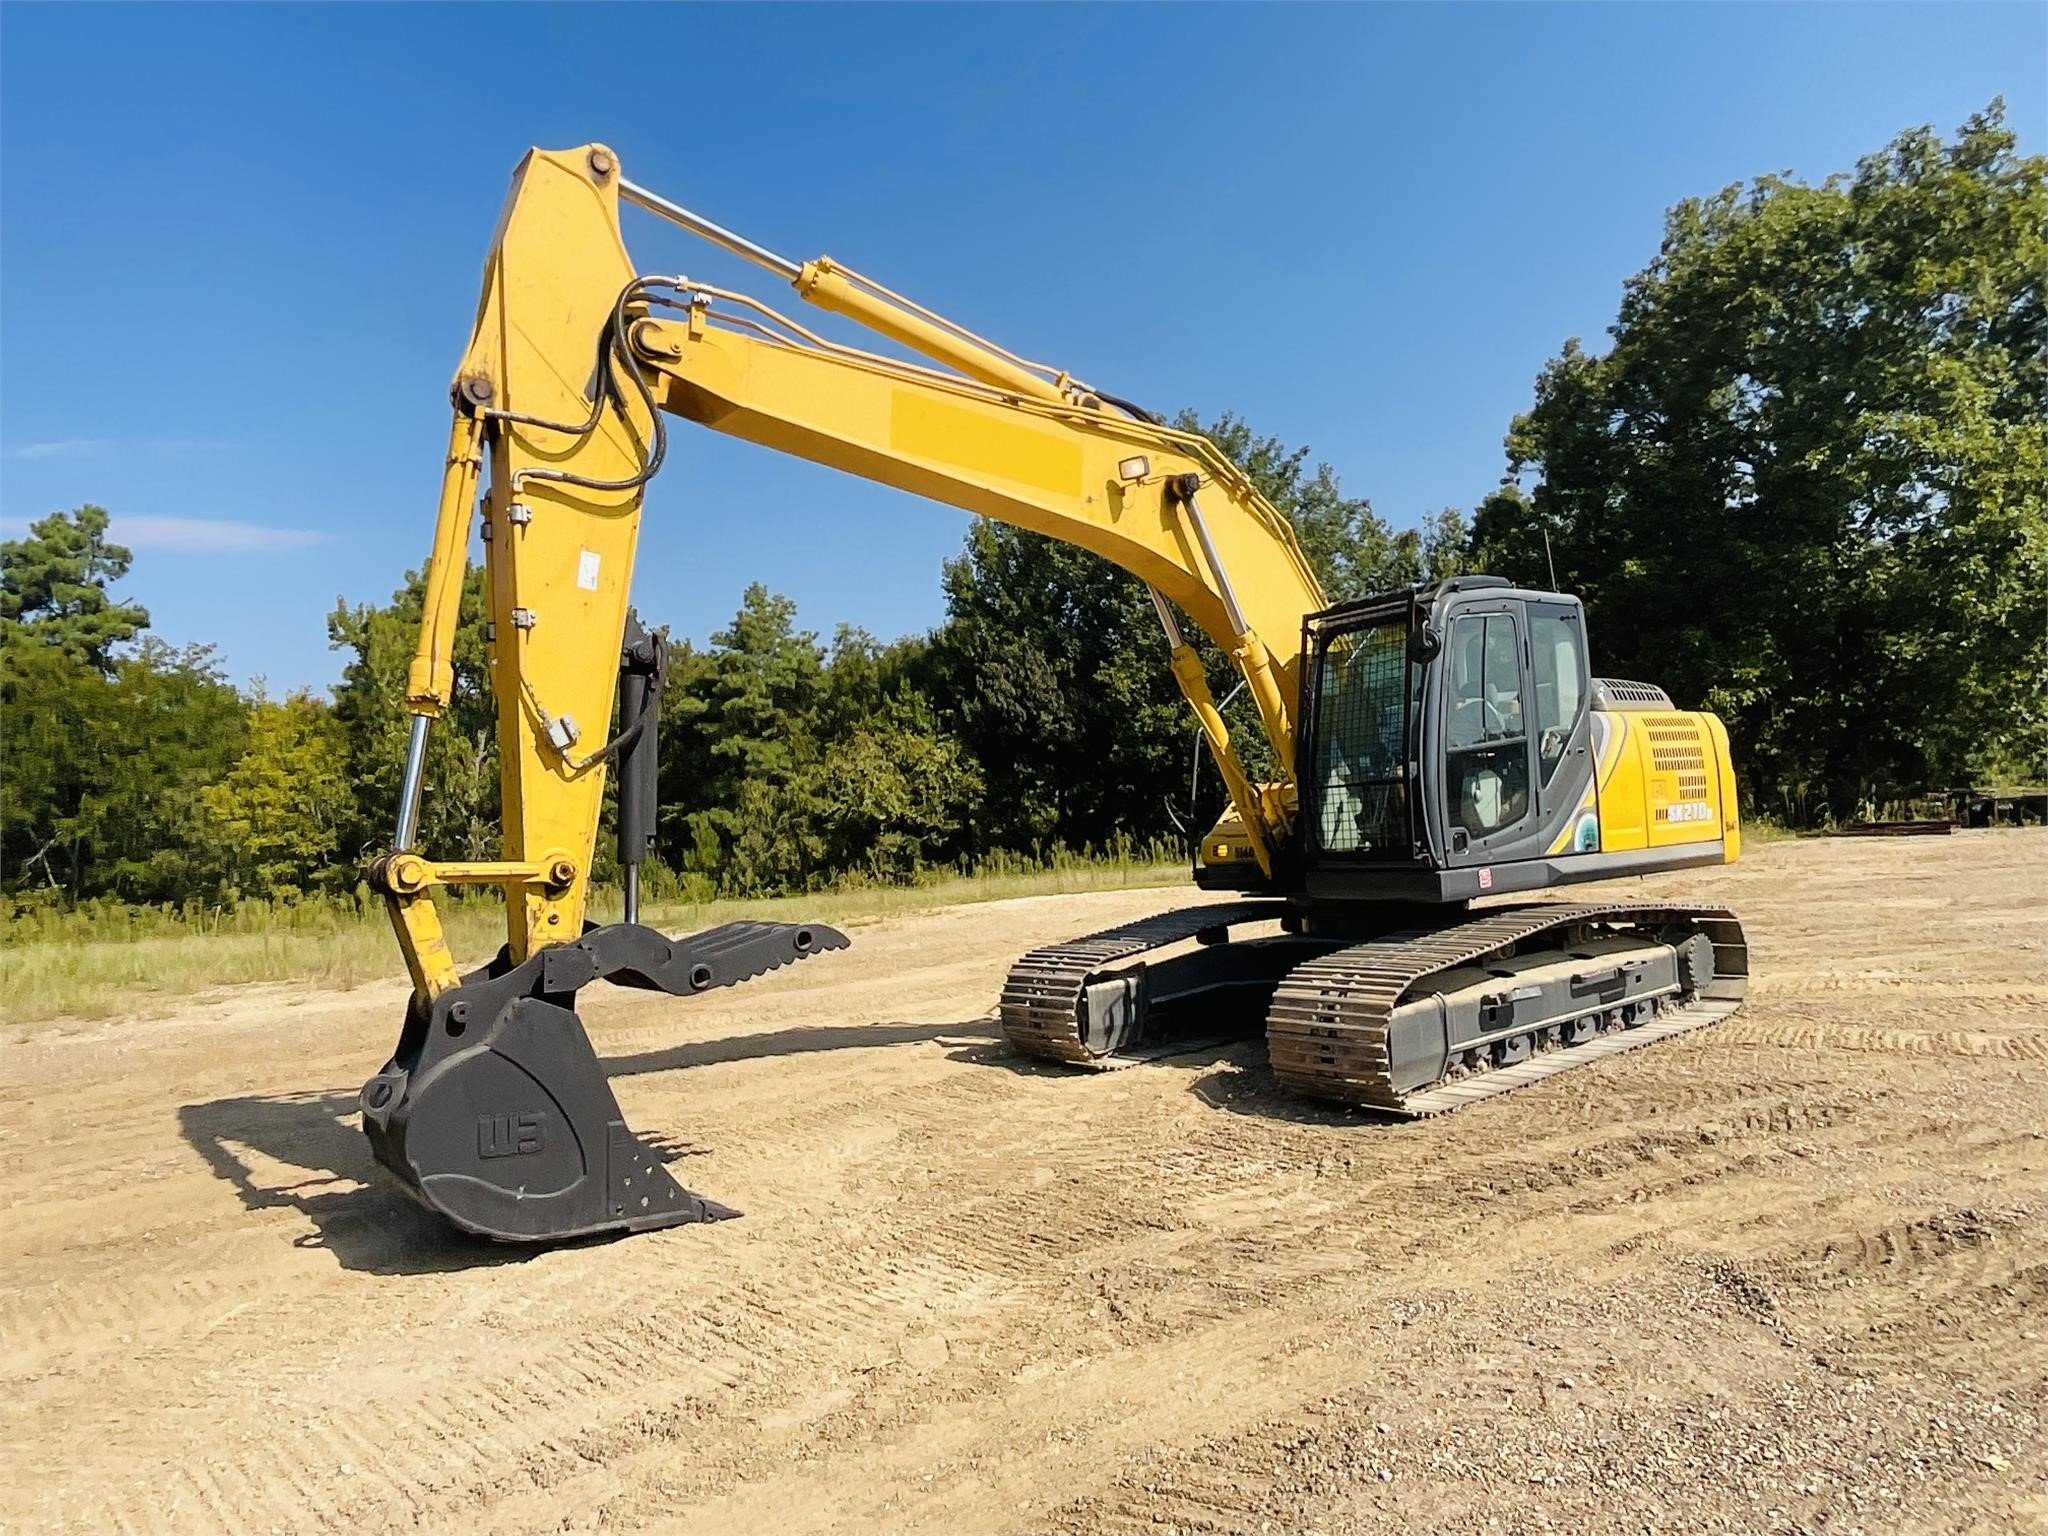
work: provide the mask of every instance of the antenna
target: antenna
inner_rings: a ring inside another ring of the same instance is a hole
[[[1549,573],[1550,587],[1552,591],[1559,591],[1547,524],[1538,524],[1542,533]]]

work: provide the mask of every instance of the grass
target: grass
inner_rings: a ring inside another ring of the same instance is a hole
[[[403,965],[381,904],[342,900],[281,905],[250,901],[233,910],[96,907],[62,914],[45,911],[23,914],[0,931],[0,1023],[11,1027],[58,1018],[96,1019],[156,1012],[177,999],[214,988],[261,983],[297,983],[340,990],[402,977]],[[1170,886],[1187,880],[1187,864],[1144,856],[1096,859],[1062,856],[1037,867],[1017,860],[909,886],[871,886],[780,898],[648,902],[642,920],[671,933],[689,932],[736,919],[801,920],[850,925],[944,907],[1030,896]],[[503,906],[475,898],[443,904],[444,923],[459,964],[482,964],[504,940]],[[617,892],[600,892],[591,916],[602,922],[619,916]]]
[[[1760,846],[1797,839],[1801,834],[1773,817],[1751,813],[1745,816],[1741,823],[1741,836],[1745,846]]]

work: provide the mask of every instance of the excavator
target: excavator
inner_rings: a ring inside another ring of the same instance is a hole
[[[626,179],[612,149],[594,143],[521,161],[490,250],[475,325],[458,371],[418,643],[405,683],[410,725],[392,848],[371,864],[413,983],[396,1050],[359,1098],[374,1157],[410,1194],[466,1232],[535,1244],[733,1216],[675,1181],[659,1146],[629,1128],[574,1005],[597,980],[689,997],[846,947],[846,936],[823,924],[740,922],[675,937],[640,922],[639,870],[654,841],[657,735],[668,642],[644,628],[627,600],[645,488],[664,462],[671,417],[1079,546],[1135,575],[1156,605],[1165,657],[1229,799],[1193,854],[1195,884],[1232,895],[1027,953],[1008,974],[998,1006],[1003,1034],[1027,1058],[1106,1068],[1263,1027],[1273,1075],[1296,1092],[1390,1117],[1431,1116],[1726,1017],[1741,1005],[1748,969],[1741,923],[1726,909],[1666,903],[1513,900],[1554,886],[1734,861],[1742,842],[1728,737],[1714,715],[1681,710],[1656,686],[1593,676],[1580,600],[1476,574],[1332,604],[1283,516],[1208,439],[1009,351],[828,258],[792,261]],[[437,861],[416,847],[430,727],[450,704],[458,605],[479,515],[502,781],[503,845],[498,861]],[[621,207],[641,209],[787,281],[799,298],[893,348],[834,341],[748,293],[635,268],[622,237]],[[458,970],[441,926],[436,890],[480,883],[504,888],[508,942],[480,969]],[[1255,777],[1241,757],[1188,627],[1220,647],[1254,708],[1273,766]],[[615,775],[624,920],[586,919],[606,776]]]

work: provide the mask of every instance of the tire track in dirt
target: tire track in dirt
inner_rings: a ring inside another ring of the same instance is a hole
[[[1807,1022],[1789,1016],[1770,1020],[1747,1020],[1739,1016],[1715,1027],[1726,1031],[1729,1043],[1808,1051],[1834,1050],[1883,1054],[1887,1056],[1943,1056],[2021,1063],[2048,1062],[2048,1029],[2026,1034],[1943,1028],[1868,1026],[1819,1017]]]
[[[27,1530],[643,1529],[904,1531],[1345,1529],[1391,1519],[1423,1531],[1522,1519],[1535,1497],[1582,1529],[1674,1503],[1723,1528],[1755,1529],[1740,1467],[1694,1482],[1660,1446],[1782,1445],[1824,1462],[1886,1395],[2017,1467],[2048,1451],[2037,1425],[2048,1351],[2023,1337],[2043,1307],[2048,1152],[2025,1058],[1951,1048],[2030,1036],[1995,1010],[2038,998],[2045,936],[2013,914],[2048,841],[1960,835],[1938,850],[1775,844],[1734,869],[1644,882],[1629,895],[1727,901],[1745,914],[1760,962],[1751,1007],[1723,1026],[1419,1126],[1387,1126],[1275,1093],[1255,1046],[1111,1075],[1061,1075],[1009,1062],[981,1014],[1009,957],[1040,942],[1181,902],[1180,892],[1019,905],[878,925],[834,964],[695,1010],[614,998],[589,1017],[634,1123],[677,1138],[685,1181],[744,1207],[747,1219],[487,1265],[355,1178],[367,1164],[342,1105],[390,1040],[380,997],[321,1006],[319,1046],[290,1061],[250,1056],[278,997],[153,1022],[111,1054],[106,1034],[48,1043],[1,1068],[25,1144],[51,1148],[47,1165],[0,1188],[16,1208],[0,1243],[0,1428],[41,1474],[0,1492],[0,1524]],[[1604,1483],[1574,1475],[1544,1438],[1583,1407],[1603,1444]],[[1529,1456],[1551,1484],[1488,1461],[1457,1471],[1459,1444]],[[1914,905],[1873,905],[1869,892],[1904,860]],[[2002,1512],[1978,1484],[1950,1476],[1941,1495]],[[1778,986],[1818,962],[1845,984]],[[1848,955],[1889,974],[1856,987]]]

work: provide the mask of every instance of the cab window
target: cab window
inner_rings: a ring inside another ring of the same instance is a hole
[[[1404,850],[1409,836],[1406,796],[1408,750],[1404,735],[1409,710],[1407,690],[1419,686],[1420,670],[1407,664],[1405,624],[1391,623],[1340,634],[1330,640],[1321,658],[1318,692],[1319,706],[1315,770],[1318,801],[1318,833],[1321,849],[1334,853],[1383,853]]]
[[[1453,621],[1448,647],[1449,675],[1446,734],[1451,821],[1475,838],[1485,838],[1521,820],[1529,812],[1530,796],[1527,730],[1523,717],[1517,633],[1511,615],[1468,615]]]
[[[1586,650],[1578,613],[1567,610],[1532,608],[1530,612],[1531,647],[1538,734],[1538,755],[1542,783],[1547,787],[1560,765],[1588,698]]]

